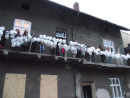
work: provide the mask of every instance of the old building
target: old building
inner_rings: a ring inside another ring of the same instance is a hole
[[[11,43],[10,39],[5,41],[4,49],[0,51],[0,94],[1,98],[97,98],[129,98],[130,82],[130,67],[126,65],[121,65],[121,62],[116,60],[112,60],[112,64],[101,63],[100,56],[95,55],[93,54],[91,63],[89,60],[77,58],[73,58],[71,51],[68,50],[67,57],[53,56],[50,55],[51,49],[45,46],[45,50],[43,55],[38,53],[39,48],[38,44],[34,52],[17,52],[11,51]],[[45,34],[49,36],[54,36],[60,38],[66,39],[68,42],[72,40],[77,39],[79,43],[87,44],[90,46],[95,46],[97,49],[101,44],[105,48],[109,46],[114,53],[121,53],[120,49],[122,48],[123,44],[121,35],[120,30],[128,30],[127,28],[108,22],[84,13],[80,12],[78,7],[78,3],[74,4],[75,10],[66,7],[55,3],[50,1],[38,0],[0,0],[0,25],[5,26],[6,31],[19,28],[22,34],[24,30],[28,30],[30,34],[34,33],[35,36],[39,36],[41,34]]]

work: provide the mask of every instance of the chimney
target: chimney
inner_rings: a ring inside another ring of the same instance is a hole
[[[77,2],[75,2],[74,6],[73,4],[73,9],[77,11],[79,11],[79,3]]]

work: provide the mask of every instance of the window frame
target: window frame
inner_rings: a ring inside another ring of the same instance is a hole
[[[20,34],[22,35],[25,29],[26,31],[27,29],[29,35],[31,32],[31,28],[32,22],[22,19],[18,19],[17,17],[14,21],[14,23],[13,30],[20,29]],[[22,21],[22,26],[17,26],[16,23],[18,21]],[[24,27],[24,23],[27,22],[29,23],[29,27],[28,28]]]
[[[114,54],[116,51],[115,50],[115,46],[114,41],[106,39],[103,39],[103,46],[105,51],[105,46],[111,48],[112,48],[111,46],[104,45],[104,40],[110,42],[112,42],[113,45],[113,50]]]
[[[67,31],[65,30],[60,30],[56,29],[56,37],[66,39],[66,35]],[[59,36],[57,34],[57,30],[59,32],[60,31],[65,32],[65,37]]]
[[[120,83],[120,79],[118,78],[109,78],[110,82],[110,86],[112,89],[112,98],[124,98],[122,92],[121,84]],[[115,83],[113,83],[114,80]],[[118,80],[118,84],[117,82]],[[119,87],[119,88],[118,89],[118,87]]]

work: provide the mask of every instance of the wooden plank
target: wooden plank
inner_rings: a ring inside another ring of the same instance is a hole
[[[26,75],[24,74],[11,74],[7,73],[5,77],[5,80],[3,94],[3,98],[24,98],[25,92],[25,82],[26,80],[22,78],[26,78]]]
[[[16,91],[15,88],[16,84],[15,86],[16,82],[16,74],[6,74],[5,78],[6,78],[8,79],[5,79],[4,88],[3,94],[3,98],[16,98],[15,95]]]
[[[40,98],[57,98],[57,75],[41,75],[41,80],[40,93]]]
[[[25,77],[26,79],[26,74],[17,74],[16,78],[17,76],[17,79],[16,86],[17,84],[16,89],[16,98],[26,98],[24,97],[25,95],[25,84],[26,80]]]

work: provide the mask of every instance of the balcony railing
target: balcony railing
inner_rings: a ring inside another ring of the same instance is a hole
[[[44,50],[44,54],[60,56],[69,57],[75,50],[78,58],[86,60],[92,62],[96,62],[101,63],[99,59],[101,55],[104,55],[106,59],[109,58],[111,64],[111,58],[113,58],[113,61],[118,60],[118,65],[122,65],[122,62],[120,62],[124,60],[128,60],[130,59],[130,55],[129,54],[125,55],[118,54],[112,53],[108,51],[100,51],[100,49],[99,48],[95,49],[95,47],[88,47],[84,44],[78,44],[80,43],[70,41],[67,45],[66,40],[58,39],[57,40],[54,36],[53,38],[49,36],[43,35],[41,35],[37,38],[33,36],[27,34],[27,36],[25,31],[25,35],[22,36],[15,31],[11,30],[10,32],[4,30],[4,28],[0,28],[0,37],[1,39],[0,48],[6,50],[11,51],[9,50],[16,52],[20,52],[25,53],[23,52],[34,53],[39,53],[39,45],[42,46],[41,44],[45,44],[44,45],[44,48],[46,48],[45,52]],[[48,51],[50,50],[51,52]]]

